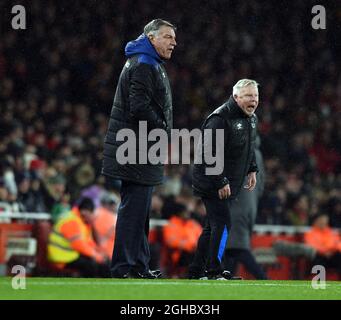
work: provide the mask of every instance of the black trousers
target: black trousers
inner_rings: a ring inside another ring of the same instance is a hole
[[[225,249],[230,228],[230,219],[229,200],[225,200],[202,198],[204,204],[206,209],[206,220],[204,229],[198,241],[197,249],[192,263],[189,267],[189,274],[201,274],[206,270],[211,274],[218,274],[223,270],[221,260]]]
[[[244,265],[248,272],[249,272],[258,280],[266,280],[267,276],[261,267],[256,261],[250,250],[246,249],[239,249],[232,248],[224,250],[225,252],[223,260],[223,264],[225,269],[230,271],[233,276],[236,270],[237,264],[240,263]]]
[[[131,271],[139,272],[143,273],[149,270],[150,253],[148,241],[149,227],[149,214],[153,189],[153,186],[141,185],[126,181],[122,181],[121,190],[121,202],[118,211],[115,236],[115,241],[111,265],[111,276],[120,278]]]

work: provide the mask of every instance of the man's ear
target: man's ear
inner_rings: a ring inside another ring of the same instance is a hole
[[[234,94],[233,97],[235,99],[237,99],[238,95],[236,94]]]

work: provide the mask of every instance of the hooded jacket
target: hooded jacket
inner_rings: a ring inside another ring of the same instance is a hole
[[[201,164],[194,164],[192,182],[194,194],[202,197],[219,198],[218,194],[218,190],[227,184],[230,184],[231,194],[230,199],[236,198],[242,186],[245,177],[249,172],[258,172],[255,156],[255,148],[257,133],[257,119],[256,115],[248,116],[244,113],[231,95],[228,101],[218,108],[211,114],[207,117],[201,129],[212,129],[212,150],[214,155],[218,147],[223,150],[224,158],[223,173],[216,175],[206,175],[206,168],[211,167],[204,162]],[[215,129],[224,129],[224,146],[215,146]]]
[[[122,70],[117,86],[107,132],[104,143],[104,152],[102,174],[121,180],[125,180],[147,185],[154,185],[161,184],[163,179],[163,164],[151,164],[147,159],[147,163],[141,165],[139,159],[142,153],[147,158],[149,147],[156,142],[147,142],[147,151],[139,147],[139,121],[147,121],[147,131],[158,128],[167,130],[169,134],[172,124],[172,101],[171,90],[169,80],[162,60],[155,49],[146,36],[143,34],[135,40],[130,42],[126,45],[125,52],[127,60]],[[118,141],[117,134],[121,129],[130,129],[136,134],[136,164],[132,163],[120,164],[117,160],[116,155],[117,149],[126,141]]]

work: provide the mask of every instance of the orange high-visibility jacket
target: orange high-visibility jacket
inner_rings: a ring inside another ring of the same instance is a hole
[[[169,248],[173,249],[171,256],[173,264],[177,264],[180,258],[182,251],[188,252],[192,252],[196,249],[197,241],[200,236],[202,231],[202,227],[199,223],[192,219],[184,219],[177,216],[173,216],[169,219],[169,223],[163,227],[163,238],[165,245]]]
[[[202,227],[199,223],[192,219],[183,219],[177,216],[172,216],[169,220],[168,224],[164,226],[163,231],[164,241],[167,246],[174,249],[185,250],[183,251],[191,252],[195,250],[197,243],[199,237],[202,231]]]
[[[115,235],[115,229],[117,217],[118,215],[103,207],[96,208],[95,215],[94,228],[96,231],[99,242],[99,246],[100,246],[102,250],[107,256],[111,258],[113,251]]]
[[[71,211],[61,216],[57,221],[53,227],[53,229],[49,236],[48,251],[48,260],[55,263],[69,263],[78,259],[81,254],[92,258],[99,262],[103,262],[103,257],[99,252],[96,244],[93,238],[90,226],[85,223],[82,219],[78,208],[74,207]]]
[[[306,244],[316,249],[318,253],[323,254],[335,252],[340,251],[341,253],[341,239],[339,234],[331,228],[329,227],[322,229],[316,227],[312,227],[310,231],[306,232],[304,236],[304,240]]]

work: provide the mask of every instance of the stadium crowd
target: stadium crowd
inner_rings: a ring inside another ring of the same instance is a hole
[[[311,26],[311,8],[314,1],[265,1],[239,2],[234,0],[199,4],[193,0],[183,1],[181,11],[175,1],[166,1],[161,8],[159,1],[59,1],[24,2],[28,17],[26,30],[13,30],[10,26],[10,1],[1,2],[0,11],[9,13],[1,22],[0,64],[0,211],[10,207],[13,211],[34,212],[50,212],[54,220],[61,212],[68,210],[82,194],[91,194],[97,202],[102,191],[118,194],[119,184],[114,181],[107,181],[100,175],[103,144],[115,88],[124,59],[124,45],[142,33],[140,27],[155,17],[165,18],[177,25],[177,46],[172,60],[165,65],[172,83],[175,128],[199,128],[205,116],[227,99],[235,82],[242,78],[256,79],[260,84],[260,106],[257,111],[266,171],[265,192],[260,204],[257,222],[261,224],[294,225],[308,225],[314,215],[322,211],[329,215],[331,227],[341,227],[341,74],[340,48],[337,44],[341,14],[331,3],[327,10],[327,30],[314,30]],[[153,218],[171,218],[181,204],[189,214],[180,214],[203,223],[204,210],[202,204],[191,195],[191,165],[168,165],[165,184],[158,188],[153,198]]]

